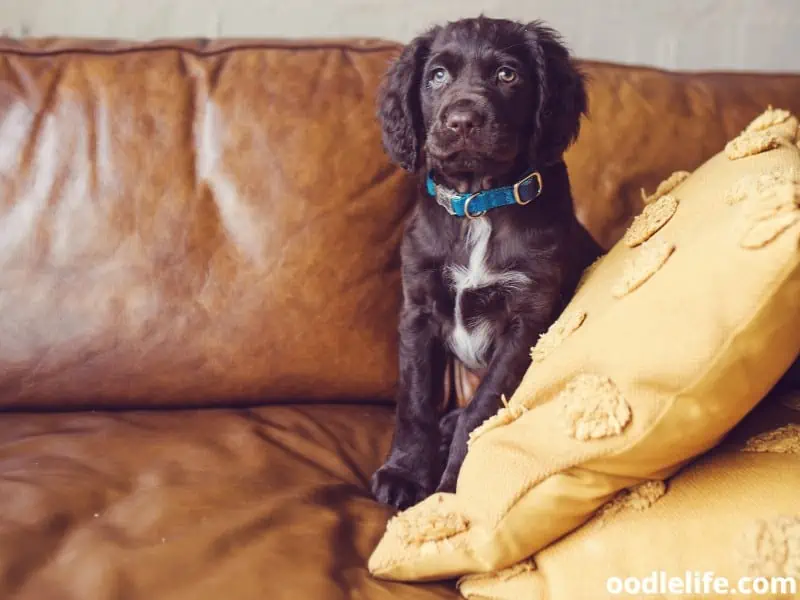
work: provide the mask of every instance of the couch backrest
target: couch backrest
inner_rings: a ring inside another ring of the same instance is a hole
[[[602,63],[586,62],[583,67],[590,79],[590,118],[584,121],[579,140],[566,154],[579,216],[602,245],[608,248],[621,237],[631,220],[642,209],[641,188],[652,193],[660,181],[676,170],[693,170],[717,152],[770,104],[795,112],[800,109],[800,71],[794,74],[720,73],[682,73]]]
[[[400,298],[398,245],[417,183],[389,163],[381,149],[374,107],[375,87],[398,46],[381,41],[156,43],[127,45],[115,42],[35,41],[0,43],[0,407],[167,406],[288,400],[365,401],[389,399],[396,377],[396,319]],[[651,188],[674,169],[693,169],[770,102],[800,113],[800,76],[684,75],[602,64],[585,65],[592,80],[592,117],[568,158],[580,216],[604,246],[614,243],[639,207],[639,186]]]
[[[384,43],[352,43],[284,46],[280,44],[155,44],[132,47],[59,43],[6,47],[0,54],[0,405],[162,405],[280,399],[374,399],[389,396],[395,375],[395,323],[399,299],[398,246],[414,183],[388,164],[380,149],[373,94],[395,46]]]

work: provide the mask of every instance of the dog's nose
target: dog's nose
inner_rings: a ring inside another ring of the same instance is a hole
[[[477,111],[466,109],[456,109],[449,112],[446,119],[446,124],[447,128],[462,135],[467,135],[482,124],[483,120],[481,116]]]

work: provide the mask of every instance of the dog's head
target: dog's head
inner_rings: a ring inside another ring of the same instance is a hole
[[[537,21],[526,25],[506,20],[479,17],[457,21],[432,29],[409,43],[390,67],[379,93],[379,117],[382,126],[384,146],[392,160],[411,172],[424,167],[435,172],[449,186],[461,192],[472,192],[498,185],[505,185],[527,168],[542,166],[559,158],[578,135],[581,115],[588,109],[584,79],[555,31]]]

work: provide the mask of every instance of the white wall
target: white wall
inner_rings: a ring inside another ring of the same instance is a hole
[[[162,37],[307,37],[374,36],[406,41],[418,31],[435,22],[479,13],[521,19],[543,18],[562,32],[579,57],[645,64],[678,69],[744,69],[800,72],[800,0],[217,0],[0,0],[0,32],[12,35],[58,35],[147,39]]]

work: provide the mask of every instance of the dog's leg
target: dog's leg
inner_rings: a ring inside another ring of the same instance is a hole
[[[371,486],[375,498],[381,502],[403,509],[419,502],[432,493],[441,474],[443,465],[439,452],[439,407],[443,391],[446,356],[444,345],[435,328],[431,314],[425,308],[413,305],[408,305],[403,308],[400,319],[399,367],[400,371],[396,401],[396,419],[394,436],[390,453],[386,462],[372,477]]]
[[[451,445],[458,421],[464,409],[462,406],[451,410],[441,417],[439,422],[440,444],[439,456],[441,465],[446,465],[448,460]]]
[[[486,375],[482,380],[471,402],[461,410],[454,432],[447,463],[436,491],[445,492],[454,492],[458,475],[467,452],[467,443],[470,432],[488,418],[495,414],[501,405],[500,398],[501,394],[511,395],[521,381],[530,363],[529,349],[532,342],[536,340],[540,329],[520,320],[512,325],[509,330],[498,342],[498,347],[492,358]]]

